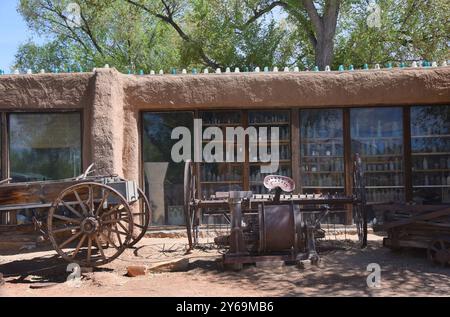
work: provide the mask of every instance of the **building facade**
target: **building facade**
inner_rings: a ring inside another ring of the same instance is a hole
[[[1,179],[11,177],[14,182],[56,179],[76,176],[93,162],[97,174],[114,173],[139,182],[149,196],[153,211],[153,225],[182,225],[183,163],[175,163],[171,158],[171,148],[178,141],[171,139],[172,129],[181,126],[193,131],[194,119],[202,119],[203,129],[212,126],[225,131],[226,127],[279,127],[280,164],[276,173],[292,177],[297,184],[296,193],[352,193],[352,156],[358,152],[363,158],[366,175],[367,198],[370,203],[414,201],[420,204],[450,203],[450,67],[331,72],[259,73],[137,76],[120,74],[113,69],[97,69],[94,73],[62,74],[9,75],[0,76],[1,152]],[[264,163],[251,160],[252,154],[247,144],[235,150],[244,154],[245,162],[225,163],[197,163],[200,196],[207,196],[217,191],[239,189],[264,193],[260,168]],[[1,221],[14,223],[15,216]]]

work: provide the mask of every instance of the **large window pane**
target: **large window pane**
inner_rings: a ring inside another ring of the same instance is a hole
[[[227,161],[231,160],[234,162],[219,162],[201,163],[200,175],[201,189],[202,197],[209,197],[217,192],[243,189],[243,163],[238,163],[236,158],[238,153],[243,153],[244,149],[243,147],[238,148],[237,143],[230,140],[230,145],[225,139],[223,145],[219,142],[215,145],[221,148]],[[203,125],[203,132],[209,127],[216,127],[221,129],[224,139],[226,138],[226,128],[241,126],[241,111],[206,111],[199,114]],[[227,145],[234,146],[234,160],[227,151]],[[202,144],[203,148],[213,140],[203,140]]]
[[[368,202],[381,202],[404,201],[404,174],[403,151],[403,133],[402,108],[377,108],[375,109],[351,109],[351,128],[352,150],[353,154],[359,153],[363,159],[363,163]]]
[[[10,162],[10,173],[14,182],[62,179],[76,176],[81,173],[81,130],[80,113],[25,114],[9,114]]]
[[[425,204],[442,203],[450,203],[450,106],[423,106],[423,107],[411,107],[411,135],[412,157],[413,181],[413,198],[416,202]]]
[[[183,203],[184,163],[174,163],[171,157],[172,146],[179,140],[172,140],[171,137],[172,130],[177,127],[188,127],[192,134],[193,126],[193,112],[178,112],[164,113],[160,113],[144,113],[142,122],[143,140],[143,166],[145,178],[145,189],[150,201],[153,215],[152,218],[153,225],[161,225],[166,224],[179,225],[184,223]]]
[[[260,132],[259,128],[266,127],[267,129],[268,147],[269,151],[272,147],[279,146],[278,150],[279,154],[279,163],[278,170],[269,174],[276,174],[291,177],[291,147],[290,114],[289,110],[284,111],[249,111],[248,116],[249,126],[255,127],[259,134]],[[261,157],[261,153],[251,153],[251,147],[249,147],[249,158],[254,160],[259,159],[255,162],[251,161],[249,170],[250,172],[249,178],[250,186],[250,190],[257,194],[267,193],[267,189],[263,185],[264,176],[270,175],[261,173],[261,168],[265,163],[259,161]],[[271,127],[278,128],[279,134],[279,140],[278,144],[271,144]]]
[[[344,189],[344,160],[343,137],[343,114],[342,110],[304,110],[300,111],[300,119],[301,127],[300,131],[301,145],[301,185],[303,193],[319,193],[328,194],[343,193]]]

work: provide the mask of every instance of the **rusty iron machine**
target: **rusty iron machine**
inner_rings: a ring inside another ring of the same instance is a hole
[[[22,224],[14,223],[0,226],[0,233],[11,233],[21,226],[33,225],[35,230],[40,231],[45,240],[49,240],[59,255],[67,261],[90,267],[103,265],[117,258],[125,249],[133,246],[145,235],[151,216],[150,204],[142,190],[138,188],[135,182],[122,179],[116,175],[98,176],[88,176],[92,171],[93,164],[83,174],[78,177],[70,179],[21,183],[9,183],[10,179],[0,181],[0,215],[7,213],[14,219],[19,215],[29,219],[28,223]]]
[[[352,205],[353,219],[357,229],[360,247],[364,248],[367,244],[367,218],[364,180],[361,159],[357,154],[353,166],[353,195],[349,196],[324,194],[301,195],[292,193],[295,188],[295,183],[291,178],[278,175],[265,176],[264,185],[270,194],[254,194],[250,191],[240,191],[218,192],[207,199],[197,197],[197,184],[193,162],[187,161],[185,167],[184,191],[186,224],[189,244],[190,248],[195,248],[199,243],[199,232],[202,214],[209,213],[224,213],[230,224],[229,234],[216,237],[214,243],[229,250],[223,255],[223,264],[230,268],[240,269],[244,263],[254,263],[264,261],[274,261],[297,262],[303,260],[310,260],[314,263],[318,262],[320,258],[316,250],[316,239],[325,237],[325,232],[321,227],[321,222],[330,212],[333,207],[339,206],[343,207]]]

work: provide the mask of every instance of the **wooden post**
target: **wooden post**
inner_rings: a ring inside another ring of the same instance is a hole
[[[291,159],[292,177],[296,185],[296,190],[298,193],[302,193],[302,188],[300,168],[301,163],[300,146],[300,128],[299,109],[292,109],[291,114]]]
[[[411,125],[410,108],[410,106],[403,107],[403,123],[404,145],[404,175],[405,197],[405,201],[408,202],[413,200],[412,185],[412,167],[411,144],[411,129],[410,127]]]
[[[9,178],[9,141],[7,113],[3,112],[1,114],[1,172],[1,179],[5,179]],[[0,224],[4,225],[8,224],[9,213],[5,212],[0,213]]]
[[[245,161],[243,165],[243,180],[242,178],[243,186],[243,190],[248,191],[250,190],[250,170],[249,149],[250,146],[249,141],[249,137],[250,136],[246,135],[245,140],[244,150],[245,156]],[[248,112],[247,110],[243,110],[242,112],[241,110],[241,124],[244,129],[248,129]]]
[[[353,191],[353,179],[352,181],[353,164],[351,144],[350,118],[350,109],[343,109],[343,130],[344,136],[343,140],[344,146],[344,166],[345,188],[345,194],[348,196],[352,195]],[[352,205],[347,205],[347,211],[345,219],[345,224],[348,225],[352,224],[353,220],[352,219]]]

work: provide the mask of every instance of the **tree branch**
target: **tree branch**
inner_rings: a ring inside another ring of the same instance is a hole
[[[322,35],[323,25],[322,18],[318,13],[318,12],[314,5],[313,0],[302,0],[303,4],[304,7],[311,21],[315,31],[317,35],[317,37],[321,37]]]
[[[167,3],[163,0],[161,0],[167,15],[163,15],[159,13],[154,12],[144,5],[132,0],[125,0],[129,3],[138,7],[152,15],[171,25],[181,38],[186,42],[194,45],[200,57],[204,63],[206,65],[213,68],[217,68],[221,66],[220,65],[207,56],[200,44],[184,32],[181,27],[177,24],[173,18],[174,12]]]
[[[274,1],[269,5],[259,10],[253,10],[254,15],[247,20],[244,25],[247,26],[254,22],[262,16],[271,11],[276,7],[280,6],[285,8],[289,5],[288,4],[282,1]]]

